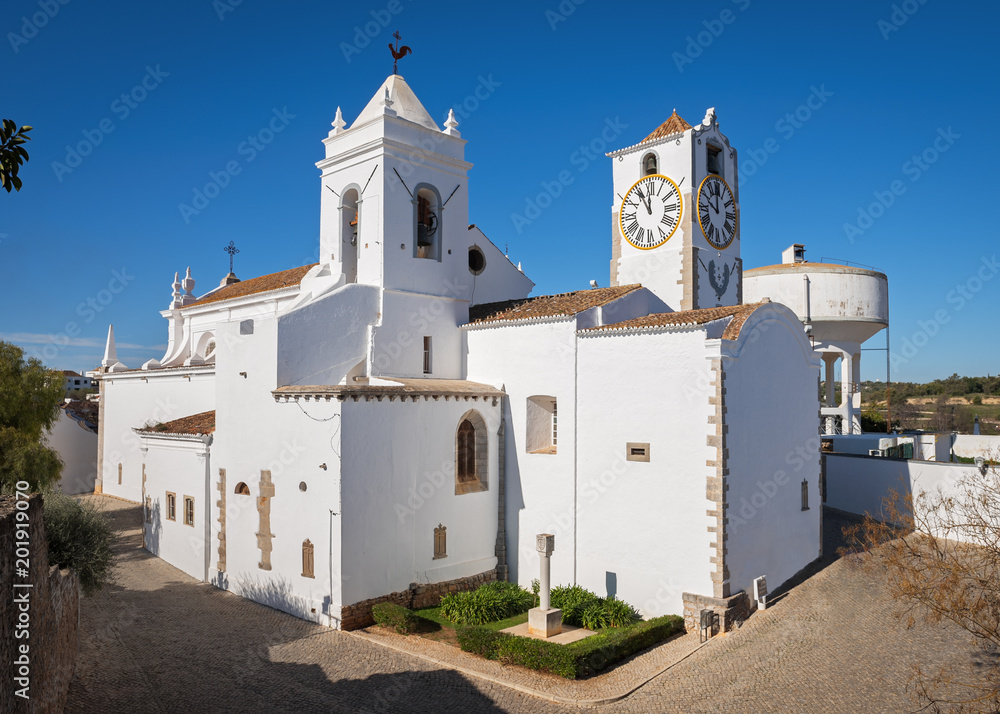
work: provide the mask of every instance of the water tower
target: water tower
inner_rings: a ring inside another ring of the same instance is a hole
[[[803,322],[815,349],[820,352],[824,361],[826,390],[821,411],[827,433],[861,434],[859,415],[861,406],[860,379],[861,344],[888,326],[888,284],[886,275],[876,270],[833,263],[813,263],[805,261],[804,245],[794,244],[783,252],[781,264],[751,269],[743,273],[743,298],[745,303],[757,302],[765,296],[792,309]],[[841,404],[837,407],[834,392],[834,370],[838,359],[841,363]]]

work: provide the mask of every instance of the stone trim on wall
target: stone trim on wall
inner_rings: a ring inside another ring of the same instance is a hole
[[[219,472],[219,479],[217,486],[220,496],[216,503],[219,510],[219,515],[217,521],[220,525],[217,536],[218,540],[218,550],[217,571],[221,573],[226,571],[226,521],[227,517],[226,506],[227,495],[226,488],[226,469],[220,467]]]
[[[257,508],[259,516],[259,527],[257,533],[257,543],[261,556],[258,567],[263,570],[271,570],[271,562],[270,557],[272,550],[272,540],[275,536],[270,530],[270,501],[275,493],[274,485],[271,480],[271,471],[262,469],[259,487],[259,496],[257,500]]]
[[[445,594],[473,590],[484,584],[496,581],[496,570],[494,569],[479,574],[444,582],[432,584],[411,583],[409,589],[374,598],[350,605],[342,606],[341,613],[340,630],[355,630],[375,624],[370,609],[377,604],[391,602],[412,609],[436,606]]]
[[[746,620],[756,608],[755,604],[745,591],[741,591],[727,598],[717,598],[688,593],[682,593],[683,613],[686,631],[690,633],[697,633],[700,629],[700,614],[702,610],[709,609],[715,612],[718,617],[717,627],[713,628],[712,635],[730,631],[738,624]]]
[[[487,425],[483,416],[476,410],[470,409],[461,416],[456,424],[454,440],[455,456],[455,495],[488,491],[489,487],[488,473],[489,469],[489,437]],[[458,442],[458,430],[466,419],[470,422],[474,429],[475,457],[475,479],[460,482],[458,472],[459,463]]]
[[[619,261],[621,257],[621,243],[622,239],[619,220],[620,210],[614,210],[612,216],[613,221],[612,232],[612,255],[610,263],[610,278],[609,285],[613,287],[619,285],[618,277],[619,265]]]
[[[711,544],[715,554],[709,560],[715,566],[712,574],[713,596],[717,598],[728,598],[730,594],[729,572],[727,562],[727,527],[728,456],[727,442],[728,427],[726,423],[725,388],[725,375],[721,357],[711,360],[711,369],[715,380],[710,384],[715,387],[714,394],[709,397],[709,405],[713,407],[714,414],[709,417],[708,423],[715,426],[714,432],[707,437],[707,445],[716,449],[715,459],[707,461],[706,465],[715,469],[715,473],[707,478],[706,498],[714,503],[714,508],[707,510],[706,515],[715,519],[715,523],[707,528],[715,540]]]

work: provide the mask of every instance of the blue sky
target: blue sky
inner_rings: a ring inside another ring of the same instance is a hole
[[[100,360],[108,324],[114,322],[121,360],[131,366],[161,355],[167,328],[158,311],[168,306],[173,273],[191,266],[200,293],[216,285],[229,268],[223,246],[233,239],[240,248],[235,271],[243,279],[313,261],[318,249],[320,183],[315,165],[338,104],[350,124],[392,69],[386,45],[397,28],[415,53],[401,61],[400,72],[440,124],[455,106],[470,162],[470,217],[534,279],[539,294],[586,288],[591,278],[607,285],[610,253],[611,159],[582,152],[611,124],[620,135],[606,150],[637,143],[674,110],[694,124],[714,105],[723,130],[741,154],[742,255],[746,268],[778,262],[783,247],[805,242],[809,259],[836,258],[878,267],[890,277],[893,379],[920,381],[949,375],[999,372],[1000,333],[994,316],[1000,290],[995,191],[998,46],[993,35],[1000,13],[995,3],[848,0],[821,4],[751,0],[628,4],[583,0],[492,4],[415,2],[344,3],[186,0],[164,3],[7,0],[0,11],[1,116],[35,127],[20,194],[0,194],[0,241],[6,297],[0,312],[0,338],[20,343],[55,368],[89,369]],[[514,218],[565,169],[574,179],[530,225]],[[233,160],[241,170],[196,215],[179,210]],[[277,116],[281,131],[251,152],[244,143]],[[863,378],[885,379],[884,354],[867,352]]]

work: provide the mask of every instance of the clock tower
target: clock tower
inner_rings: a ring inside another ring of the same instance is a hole
[[[692,127],[674,111],[666,121],[640,143],[609,153],[613,166],[614,198],[612,236],[611,285],[641,283],[676,311],[734,305],[742,303],[742,262],[740,256],[740,219],[736,152],[721,132],[713,109],[708,110],[702,123]]]

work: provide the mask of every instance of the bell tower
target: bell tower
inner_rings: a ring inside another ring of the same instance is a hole
[[[388,77],[349,128],[339,108],[330,133],[324,140],[325,158],[316,164],[321,171],[320,262],[328,263],[332,275],[342,275],[345,281],[431,295],[453,295],[458,278],[467,275],[471,235],[468,229],[468,172],[472,165],[464,160],[465,140],[461,138],[453,111],[441,129],[402,77],[395,74]]]
[[[736,305],[742,303],[742,262],[740,256],[740,238],[737,154],[720,130],[714,108],[708,110],[702,123],[693,127],[675,112],[640,143],[611,152],[614,191],[610,285],[641,283],[676,311]]]

